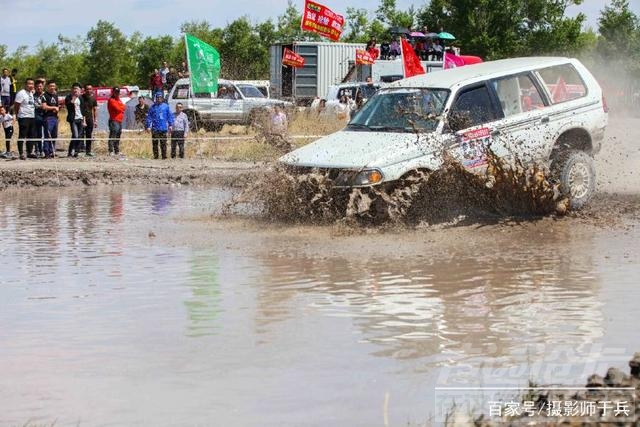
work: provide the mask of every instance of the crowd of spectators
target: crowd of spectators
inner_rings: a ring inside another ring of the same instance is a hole
[[[59,141],[59,114],[65,109],[70,136],[67,151],[67,158],[77,158],[81,152],[87,157],[93,157],[93,132],[98,126],[97,113],[98,104],[95,97],[93,85],[74,83],[69,94],[63,100],[58,95],[57,81],[43,77],[36,78],[28,77],[21,81],[23,87],[18,91],[18,70],[13,69],[11,73],[5,67],[0,78],[0,127],[4,132],[5,150],[0,152],[0,158],[24,160],[28,159],[53,158],[58,156],[56,146]],[[167,158],[167,136],[171,137],[171,157],[184,157],[184,139],[188,133],[189,121],[182,109],[182,105],[178,104],[175,112],[167,112],[169,107],[164,101],[166,91],[180,78],[189,75],[185,62],[178,70],[163,62],[162,67],[154,72],[150,85],[156,104],[149,109],[143,97],[139,97],[139,103],[135,111],[136,121],[144,122],[146,129],[152,133],[152,145],[154,158]],[[120,142],[126,106],[120,98],[120,87],[114,86],[111,90],[111,95],[106,104],[108,115],[108,151],[110,156],[121,156]],[[17,127],[17,153],[12,150],[12,144]],[[160,107],[155,106],[162,103],[162,118],[155,113]]]
[[[376,37],[371,37],[367,43],[366,48],[367,52],[375,59],[388,60],[394,60],[402,56],[401,42],[401,38],[406,38],[412,46],[418,57],[422,60],[440,61],[443,59],[444,47],[442,41],[438,38],[436,33],[430,33],[427,27],[423,27],[420,31],[414,30],[407,28],[405,32],[391,33],[378,45]],[[418,34],[413,36],[410,34]]]

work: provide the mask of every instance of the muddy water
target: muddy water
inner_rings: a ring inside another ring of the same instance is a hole
[[[4,264],[0,278],[0,426],[43,425],[232,425],[236,426],[419,425],[433,418],[442,392],[435,387],[522,387],[531,381],[582,385],[588,375],[614,365],[624,370],[631,355],[640,348],[637,331],[640,264],[638,202],[631,196],[602,196],[593,203],[592,215],[521,222],[476,223],[468,226],[381,230],[281,226],[248,219],[210,218],[232,195],[218,189],[94,189],[79,191],[39,190],[0,193],[0,253]]]

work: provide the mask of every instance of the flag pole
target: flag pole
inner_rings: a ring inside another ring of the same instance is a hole
[[[184,34],[185,48],[186,57],[187,61],[187,65],[189,73],[189,86],[190,94],[193,95],[192,80],[192,70],[189,52],[188,46],[187,33]]]
[[[187,100],[195,98],[193,91],[192,78],[193,78],[192,69],[189,52],[187,36],[186,31],[184,35],[185,47],[185,51],[187,60],[187,64],[189,75],[189,96]],[[197,115],[193,114],[194,127],[196,130],[200,128],[197,122]]]

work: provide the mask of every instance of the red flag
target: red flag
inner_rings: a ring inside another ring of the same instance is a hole
[[[405,38],[401,38],[401,44],[404,72],[405,77],[411,77],[416,75],[425,74],[425,71],[420,61],[413,48]]]
[[[375,58],[367,51],[362,49],[356,49],[356,64],[360,64],[369,65],[373,64],[375,62]]]
[[[459,67],[465,65],[465,63],[464,59],[459,56],[456,55],[451,53],[447,53],[446,50],[443,55],[443,69],[447,69]]]
[[[284,65],[288,65],[295,68],[299,68],[304,66],[305,60],[303,57],[297,54],[288,48],[284,48],[282,62]]]
[[[302,12],[301,29],[307,31],[314,32],[333,41],[339,40],[344,22],[343,16],[335,13],[332,10],[321,4],[310,0],[305,0],[304,8]]]
[[[478,57],[479,56],[465,55],[458,55],[463,61],[465,65],[470,65],[474,64],[481,63],[483,62],[482,58]]]

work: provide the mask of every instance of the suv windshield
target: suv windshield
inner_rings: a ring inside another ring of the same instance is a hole
[[[243,84],[241,85],[237,85],[237,86],[240,90],[245,98],[265,98],[264,94],[255,86],[251,85]]]
[[[426,132],[435,131],[450,91],[442,89],[401,88],[386,90],[373,96],[353,118],[348,125],[349,130],[389,131],[404,132]]]

